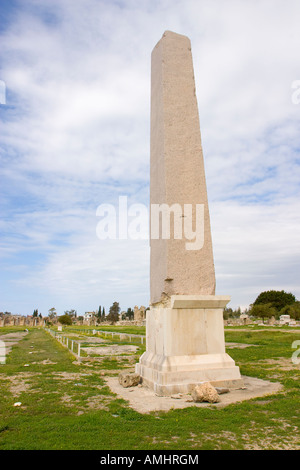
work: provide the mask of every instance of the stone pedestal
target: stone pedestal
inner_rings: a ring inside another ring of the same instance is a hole
[[[225,345],[223,319],[223,309],[231,299],[226,296],[200,295],[173,295],[168,306],[161,307],[153,306],[147,313],[147,348],[136,367],[136,371],[142,378],[143,384],[154,390],[158,395],[167,396],[177,393],[186,393],[191,391],[195,385],[205,382],[210,382],[213,386],[232,388],[240,388],[243,384],[239,369],[231,357],[225,351]]]

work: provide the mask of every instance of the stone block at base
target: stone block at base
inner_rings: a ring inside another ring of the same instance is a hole
[[[190,393],[195,386],[205,382],[209,382],[216,387],[225,387],[231,389],[237,389],[243,387],[243,381],[240,375],[240,371],[228,354],[205,355],[193,356],[162,357],[150,355],[146,352],[141,358],[139,363],[136,366],[136,372],[142,377],[142,383],[152,389],[160,396],[168,396],[178,393]]]
[[[146,333],[147,339],[147,348],[136,367],[136,373],[140,375],[143,383],[161,396],[167,396],[178,393],[189,393],[195,386],[204,382],[209,382],[214,386],[234,389],[243,387],[243,382],[239,369],[233,360],[225,351],[225,344],[223,320],[223,309],[230,298],[203,295],[198,298],[186,296],[185,300],[180,295],[180,302],[176,302],[176,296],[171,297],[171,305],[179,304],[177,308],[152,307],[147,313]]]

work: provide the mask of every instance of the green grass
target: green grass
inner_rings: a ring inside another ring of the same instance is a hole
[[[209,407],[201,408],[193,406],[180,410],[172,410],[168,412],[154,412],[144,416],[129,408],[128,403],[116,397],[105,384],[105,375],[117,375],[119,370],[128,366],[128,361],[112,357],[105,357],[99,362],[83,362],[79,364],[71,353],[42,329],[32,328],[26,336],[14,346],[4,365],[0,365],[0,450],[14,449],[119,450],[165,450],[240,449],[284,449],[287,444],[294,449],[300,449],[299,420],[300,399],[299,394],[300,367],[291,363],[291,343],[300,337],[299,333],[261,330],[257,331],[235,329],[225,330],[226,341],[254,345],[244,349],[229,349],[229,353],[240,367],[243,374],[281,382],[285,389],[278,394],[230,405],[224,408]],[[16,328],[1,328],[0,334],[25,330]],[[140,329],[133,327],[132,334],[143,334]],[[14,407],[14,402],[22,402],[21,407]]]

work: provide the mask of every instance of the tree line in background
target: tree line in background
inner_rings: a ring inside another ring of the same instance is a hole
[[[250,306],[250,308],[244,312],[249,316],[255,318],[261,318],[263,321],[274,317],[277,321],[281,315],[288,315],[295,320],[300,320],[300,302],[296,300],[295,296],[291,293],[288,293],[283,290],[280,291],[272,290],[262,292]],[[239,308],[235,310],[229,308],[225,308],[223,313],[224,319],[233,318],[237,318],[242,314]]]
[[[281,315],[288,315],[293,319],[300,320],[300,303],[292,293],[288,293],[283,290],[281,291],[272,290],[262,292],[244,313],[253,318],[260,318],[264,321],[273,317],[278,320]],[[105,308],[100,306],[95,314],[95,317],[98,323],[104,322],[109,322],[112,324],[118,321],[120,317],[120,308],[118,302],[114,302],[110,308],[107,316],[105,313]],[[239,318],[242,312],[240,308],[234,310],[231,308],[225,308],[223,314],[224,319],[233,318]],[[72,310],[70,311],[66,311],[64,316],[60,316],[59,319],[60,323],[67,322],[64,324],[72,324],[74,313],[76,318],[76,311]],[[122,315],[121,320],[133,320],[134,316],[134,311],[129,307]],[[77,320],[83,320],[83,316],[79,316]]]
[[[109,322],[112,324],[119,320],[120,312],[120,307],[118,302],[114,302],[109,309],[109,312],[106,316],[105,307],[100,306],[95,312],[91,312],[92,317],[98,322],[96,323]],[[55,307],[49,309],[48,314],[49,322],[51,323],[57,320],[64,325],[72,325],[76,321],[83,321],[85,316],[77,316],[77,310],[65,310],[64,315],[58,316]],[[133,320],[134,316],[134,311],[130,308],[128,308],[127,311],[122,314],[122,320]]]
[[[269,319],[273,317],[278,320],[281,315],[289,315],[291,319],[300,321],[300,303],[292,293],[288,293],[283,290],[280,291],[272,290],[262,292],[244,313],[253,318]],[[96,319],[97,323],[108,322],[112,324],[116,322],[120,319],[120,307],[118,302],[113,302],[112,306],[109,308],[109,312],[106,316],[105,308],[100,306],[95,312],[91,312],[94,319]],[[78,316],[77,311],[73,309],[65,311],[63,315],[58,316],[56,309],[53,307],[48,310],[48,320],[50,324],[59,320],[60,324],[71,325],[78,320],[83,321],[85,316]],[[234,310],[231,308],[225,308],[223,312],[224,319],[235,318],[239,318],[242,313],[240,307]],[[127,311],[122,313],[121,320],[134,320],[134,311],[129,307]],[[32,316],[42,318],[41,312],[39,315],[38,309],[35,309]],[[0,317],[11,315],[11,312],[0,312]]]

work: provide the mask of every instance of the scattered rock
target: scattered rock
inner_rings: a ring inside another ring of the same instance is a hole
[[[187,403],[193,402],[194,401],[192,397],[188,397],[185,401]]]
[[[128,387],[137,386],[140,382],[140,375],[135,373],[121,372],[119,375],[119,382],[122,386],[126,388]]]
[[[202,402],[217,403],[220,401],[219,396],[216,389],[208,382],[202,384],[195,387],[191,394],[194,402]]]
[[[219,395],[223,394],[228,393],[230,392],[229,388],[221,387],[217,387],[215,388],[217,392]]]
[[[58,363],[54,362],[50,361],[52,360],[47,359],[39,362],[32,362],[32,365],[40,364],[45,365],[50,364],[54,364],[54,365]]]
[[[179,393],[177,394],[175,394],[171,395],[171,398],[174,399],[181,399],[183,396],[183,394]]]
[[[16,404],[15,402],[13,406],[18,407],[22,405],[22,403],[20,402],[16,402]]]

